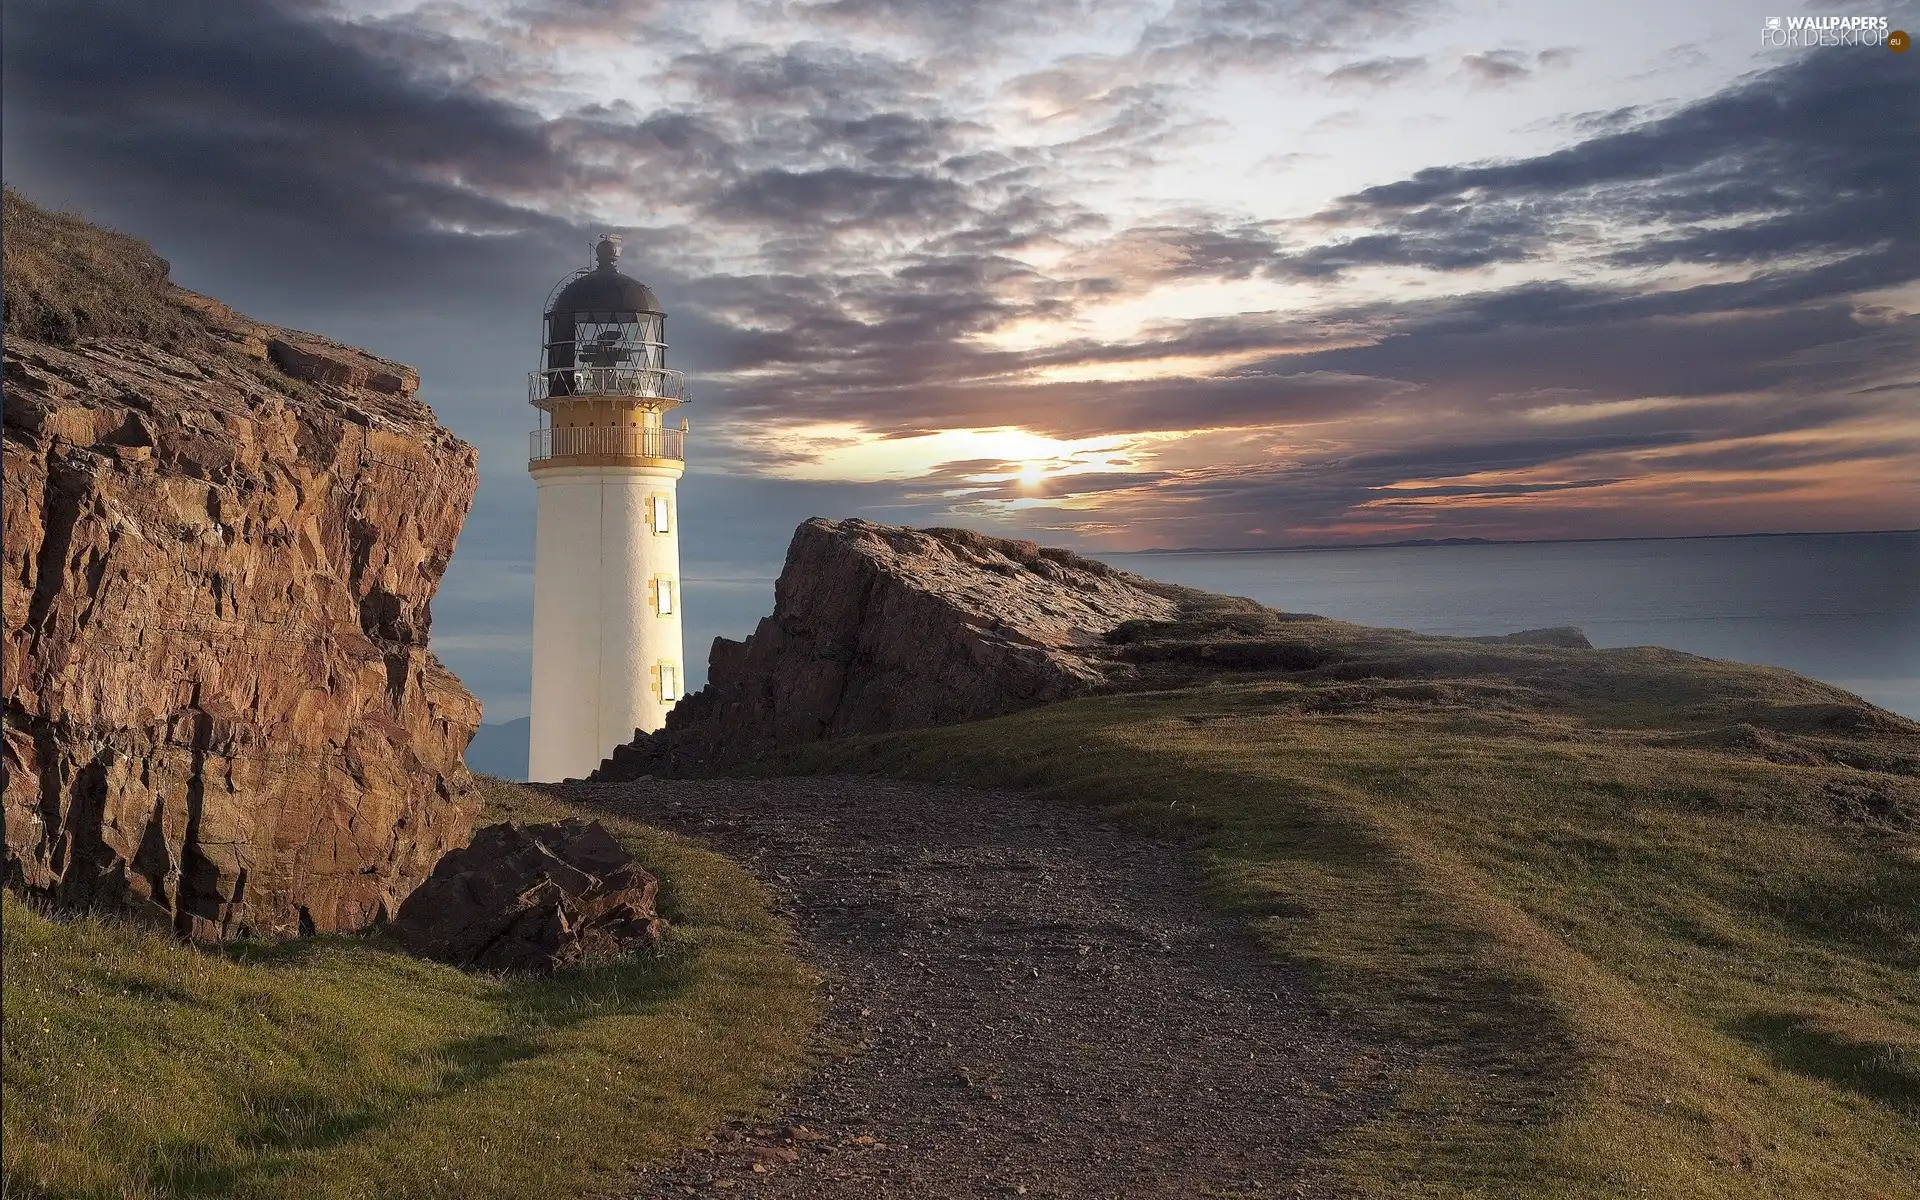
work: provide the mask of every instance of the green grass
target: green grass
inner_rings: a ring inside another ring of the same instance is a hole
[[[547,980],[469,974],[399,955],[374,938],[334,936],[205,952],[113,921],[52,919],[9,895],[4,900],[4,1156],[8,1197],[569,1197],[613,1184],[634,1167],[692,1143],[727,1115],[752,1110],[803,1067],[816,1009],[815,989],[757,884],[738,866],[672,835],[595,814],[663,879],[662,910],[675,925],[661,950]],[[484,780],[494,819],[544,820],[571,813],[536,790]]]
[[[1275,954],[1303,968],[1328,1007],[1408,1050],[1417,1063],[1389,1108],[1329,1146],[1322,1166],[1349,1194],[1398,1197],[1895,1197],[1915,1195],[1920,1152],[1920,727],[1793,674],[1653,650],[1596,651],[1435,638],[1242,613],[1229,619],[1121,632],[1145,692],[1091,698],[969,725],[812,747],[761,765],[764,772],[861,770],[980,785],[1017,786],[1100,808],[1140,829],[1198,838],[1200,860],[1219,902],[1241,913]],[[1223,672],[1219,659],[1293,669]]]

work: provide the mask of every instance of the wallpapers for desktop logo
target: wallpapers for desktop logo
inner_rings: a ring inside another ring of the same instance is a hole
[[[1898,53],[1906,48],[1907,41],[1905,33],[1891,30],[1888,17],[1838,16],[1766,17],[1761,34],[1763,47],[1868,46],[1887,45]]]

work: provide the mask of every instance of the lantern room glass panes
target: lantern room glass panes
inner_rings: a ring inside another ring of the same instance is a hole
[[[666,375],[662,316],[653,313],[611,312],[607,313],[555,313],[548,317],[544,369],[548,379],[548,395],[607,394],[631,396],[669,396],[671,392]]]

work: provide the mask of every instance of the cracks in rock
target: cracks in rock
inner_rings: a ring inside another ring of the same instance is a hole
[[[91,481],[88,473],[49,453],[42,497],[42,540],[35,557],[34,586],[26,623],[36,642],[44,632],[55,602],[63,590],[66,563],[81,513],[81,500]]]
[[[174,911],[180,873],[167,840],[165,826],[166,802],[164,797],[157,797],[143,835],[130,864],[131,871],[147,881],[150,899],[170,912]]]
[[[175,893],[174,920],[176,931],[185,938],[193,935],[195,918],[219,921],[218,868],[206,855],[200,844],[200,828],[205,808],[205,768],[212,732],[212,720],[206,712],[195,709],[191,769],[186,789],[186,823],[179,859],[179,882]],[[212,912],[202,912],[210,899],[212,903]]]
[[[55,884],[63,894],[91,900],[95,878],[106,874],[111,865],[103,862],[92,864],[99,868],[92,876],[75,870],[81,866],[78,847],[103,847],[105,814],[108,796],[106,767],[111,763],[112,750],[108,748],[96,754],[92,760],[76,770],[66,788],[66,819],[60,827],[51,864]]]
[[[411,674],[411,653],[405,650],[387,654],[384,658],[387,680],[387,690],[390,701],[397,712],[403,706],[408,682]]]

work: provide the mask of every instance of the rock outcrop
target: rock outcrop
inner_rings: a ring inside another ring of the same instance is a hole
[[[585,961],[610,956],[655,943],[665,927],[653,908],[658,883],[598,822],[566,821],[522,827],[509,822],[478,829],[468,847],[448,854],[404,903],[389,931],[409,952],[469,968],[550,974]]]
[[[7,194],[4,482],[4,812],[6,883],[71,905],[111,907],[147,916],[195,937],[359,929],[394,911],[446,850],[465,843],[471,823],[462,753],[479,719],[479,705],[428,652],[429,608],[477,483],[475,452],[436,424],[411,370],[313,336],[261,325],[167,283],[164,264],[145,245],[27,205]]]
[[[1176,615],[1190,590],[1150,581],[1061,550],[954,529],[916,529],[815,518],[797,528],[776,586],[775,609],[745,642],[716,638],[710,656],[708,684],[670,711],[664,729],[617,750],[593,778],[612,779],[739,761],[773,749],[842,735],[879,733],[981,718],[1090,692],[1104,684],[1116,665],[1103,652],[1103,637],[1127,621],[1165,621]]]

